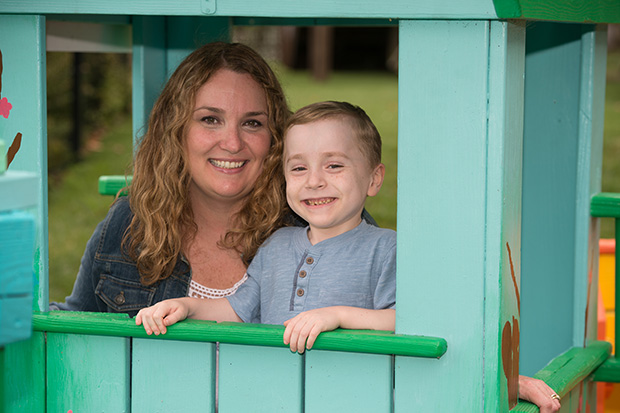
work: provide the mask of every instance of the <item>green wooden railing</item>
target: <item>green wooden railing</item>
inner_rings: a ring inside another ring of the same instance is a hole
[[[584,348],[576,347],[572,348],[555,358],[544,368],[534,375],[534,378],[540,379],[544,381],[562,398],[570,394],[577,384],[581,382],[589,376],[607,360],[611,351],[611,344],[604,341],[596,341]],[[528,402],[522,401],[510,412],[527,413],[534,413],[539,412],[538,407]]]
[[[591,214],[593,217],[606,218],[615,218],[615,231],[616,249],[620,244],[618,241],[620,234],[620,194],[612,193],[600,193],[593,197],[591,203]],[[620,382],[620,362],[615,356],[610,358],[594,373],[594,380],[606,382]],[[616,257],[615,264],[615,302],[620,304],[620,280],[620,261]],[[620,338],[620,318],[617,314],[617,306],[616,306],[615,329],[615,335],[614,339],[617,346]]]
[[[37,412],[96,411],[131,411],[135,413],[161,411],[215,411],[219,405],[220,411],[390,411],[395,400],[404,395],[396,395],[394,385],[395,359],[390,355],[427,358],[428,362],[435,363],[447,350],[446,340],[434,337],[402,335],[384,331],[338,330],[320,334],[313,348],[302,355],[290,352],[283,342],[284,326],[187,320],[169,327],[166,335],[148,336],[142,326],[135,326],[135,320],[124,314],[69,312],[33,312],[33,333],[30,339],[12,344],[5,349],[4,360],[6,393],[4,402],[0,401],[0,410]]]
[[[98,183],[98,190],[101,195],[110,195],[115,196],[123,189],[127,187],[131,184],[132,180],[132,176],[116,175],[111,175],[109,176],[100,176]],[[121,194],[124,195],[125,193]]]
[[[610,356],[611,350],[611,344],[607,342],[597,341],[584,348],[573,348],[555,358],[544,368],[534,375],[535,378],[543,380],[563,398],[571,393],[577,384],[592,374],[592,380],[602,382],[620,382],[620,360]],[[615,231],[616,245],[620,245],[618,239],[620,232],[620,194],[610,193],[599,193],[592,198],[591,202],[590,213],[592,217],[603,218],[615,218]],[[528,413],[534,413],[539,411],[538,407],[522,400],[511,412]],[[615,340],[617,344],[620,332],[620,318],[616,316],[615,327]],[[619,280],[620,270],[619,260],[616,260],[615,274],[616,286],[620,285]],[[615,288],[616,303],[620,302],[620,288]]]
[[[186,320],[169,327],[167,334],[156,336],[148,336],[142,326],[135,326],[135,321],[124,314],[111,314],[56,311],[52,312],[34,312],[33,317],[33,327],[35,331],[142,338],[147,337],[170,340],[215,342],[277,347],[287,347],[283,342],[284,327],[277,325],[247,324],[241,323],[216,323],[212,321]],[[440,358],[447,350],[446,339],[425,336],[401,335],[383,331],[353,330],[339,330],[321,333],[315,343],[313,349],[376,354],[390,354],[415,357]]]

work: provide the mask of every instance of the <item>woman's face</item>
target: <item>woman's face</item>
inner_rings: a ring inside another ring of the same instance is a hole
[[[249,194],[262,170],[264,160],[270,149],[271,137],[268,126],[268,112],[266,96],[261,86],[248,74],[241,74],[225,69],[217,71],[198,91],[186,141],[186,148],[192,181],[190,195],[194,200],[214,201],[233,206]]]

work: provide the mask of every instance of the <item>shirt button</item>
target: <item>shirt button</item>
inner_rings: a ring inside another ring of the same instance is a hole
[[[299,272],[299,276],[302,278],[305,278],[307,274],[308,273],[304,270],[302,270]]]
[[[304,295],[304,290],[300,288],[299,288],[296,293],[297,293],[298,296],[301,297]]]
[[[114,302],[118,305],[121,305],[125,303],[126,299],[125,301],[124,292],[122,291],[114,298]]]
[[[313,264],[314,260],[312,257],[307,257],[306,259],[306,263],[309,265]]]

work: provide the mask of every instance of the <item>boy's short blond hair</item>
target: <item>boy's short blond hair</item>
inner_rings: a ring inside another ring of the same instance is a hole
[[[358,106],[346,102],[328,101],[324,101],[311,104],[303,107],[295,112],[289,119],[284,130],[285,138],[287,133],[293,126],[306,124],[322,120],[334,118],[339,118],[348,121],[352,129],[360,144],[361,151],[368,161],[371,168],[375,167],[381,163],[381,150],[382,146],[381,137],[375,126],[365,111]]]

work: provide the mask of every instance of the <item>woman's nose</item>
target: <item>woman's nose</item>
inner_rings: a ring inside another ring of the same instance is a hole
[[[237,153],[243,149],[244,143],[239,129],[235,127],[231,127],[224,132],[220,141],[220,147],[225,150],[231,153]]]

